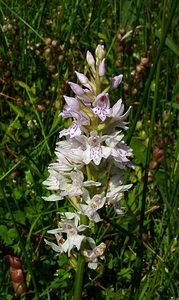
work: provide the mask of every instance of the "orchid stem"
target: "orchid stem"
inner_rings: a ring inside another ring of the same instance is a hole
[[[76,275],[75,279],[74,290],[74,298],[72,299],[76,300],[80,300],[81,298],[83,284],[83,280],[85,267],[85,258],[81,255],[79,254],[78,258],[77,267]]]
[[[84,274],[85,268],[85,260],[84,256],[82,256],[79,252],[78,258],[76,274],[74,288],[74,296],[73,300],[80,300],[81,298],[83,283]],[[81,215],[80,219],[80,223],[86,225],[88,225],[88,219],[85,215]]]

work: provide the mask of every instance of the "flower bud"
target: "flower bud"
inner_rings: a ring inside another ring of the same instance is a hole
[[[121,73],[120,75],[116,76],[111,79],[111,89],[114,89],[118,87],[122,80],[123,76]]]
[[[20,295],[25,293],[26,291],[26,286],[25,282],[20,283],[14,282],[13,281],[13,286],[15,293],[19,294]]]
[[[139,120],[136,125],[136,130],[141,130],[143,126],[142,125],[142,121]]]
[[[80,96],[84,94],[84,91],[81,86],[77,84],[72,82],[68,82],[68,83],[73,91],[76,95]]]
[[[100,60],[101,61],[104,57],[105,56],[104,45],[98,45],[95,51],[95,54],[96,58]]]
[[[145,140],[147,137],[147,135],[145,131],[143,130],[139,132],[139,137],[143,140]]]
[[[23,274],[22,269],[18,269],[12,268],[10,271],[10,275],[13,282],[20,282],[24,280],[24,278]]]
[[[22,264],[21,260],[17,257],[9,255],[8,256],[8,260],[10,264],[13,268],[19,269],[22,268]]]
[[[102,78],[105,74],[105,70],[106,72],[105,67],[105,59],[103,59],[99,66],[99,70],[98,70],[100,78],[101,76]]]
[[[87,62],[90,67],[94,67],[95,61],[93,56],[90,51],[87,51],[86,58]]]
[[[75,72],[78,78],[82,85],[83,84],[84,85],[88,83],[88,78],[82,73],[80,73],[76,71]]]

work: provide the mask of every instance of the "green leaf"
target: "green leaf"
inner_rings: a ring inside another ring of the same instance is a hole
[[[8,103],[10,107],[16,114],[21,116],[22,118],[24,114],[23,110],[20,109],[20,107],[14,105],[10,102],[8,102]]]
[[[28,171],[25,171],[25,177],[27,182],[29,182],[33,184],[34,183],[34,179],[30,170],[26,170]]]
[[[17,222],[25,225],[26,217],[24,211],[17,210],[14,214],[15,219]]]
[[[179,103],[167,103],[167,105],[171,106],[175,109],[179,110]]]
[[[12,244],[14,241],[12,241],[18,237],[18,236],[17,232],[15,228],[10,228],[8,231],[8,237],[11,241]]]
[[[17,233],[16,229],[12,228],[8,229],[5,225],[0,225],[0,236],[3,241],[6,245],[12,245],[14,243],[14,239],[17,238]]]
[[[179,56],[179,50],[173,40],[169,35],[166,39],[165,43],[168,48],[175,54],[178,56]],[[155,35],[159,38],[161,38],[161,32],[159,31],[155,31]]]
[[[21,81],[16,81],[17,84],[21,87],[25,89],[26,91],[31,92],[31,88],[25,83]]]
[[[134,154],[134,156],[138,161],[144,165],[146,160],[146,148],[142,142],[136,137],[133,137],[131,141],[131,144],[130,145],[133,150]]]
[[[19,200],[22,196],[22,191],[17,187],[13,189],[13,197],[17,200]]]
[[[98,33],[98,36],[100,39],[107,40],[106,36],[104,34],[100,33]]]
[[[4,236],[6,236],[8,229],[5,225],[0,225],[0,237],[3,239]]]

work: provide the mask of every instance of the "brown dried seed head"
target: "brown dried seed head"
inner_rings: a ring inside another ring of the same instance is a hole
[[[54,79],[58,79],[59,75],[58,72],[54,74],[52,74],[52,78]]]
[[[129,90],[129,85],[126,83],[124,83],[124,90],[127,91]]]
[[[49,56],[50,55],[52,51],[50,47],[47,47],[44,52],[45,56]]]
[[[154,160],[151,160],[149,164],[149,168],[153,170],[153,169],[157,169],[158,165],[158,162]]]
[[[144,69],[143,65],[140,64],[136,66],[136,70],[139,74],[140,73],[145,70]]]
[[[135,87],[132,91],[132,95],[136,95],[138,92],[138,91]]]
[[[119,33],[123,36],[126,32],[125,28],[123,27],[122,27],[119,29]]]
[[[16,171],[13,172],[11,173],[10,176],[14,181],[19,175],[20,177],[20,172]]]
[[[118,32],[116,36],[116,39],[119,41],[121,41],[122,37],[122,35]]]
[[[59,42],[58,40],[53,40],[52,43],[53,48],[54,47],[58,47],[60,43]]]
[[[46,22],[47,26],[51,26],[53,23],[54,22],[50,19],[49,18]]]
[[[51,45],[52,43],[52,39],[47,37],[47,39],[46,37],[44,41],[47,46]]]
[[[116,66],[118,67],[122,67],[123,65],[123,61],[121,59],[117,59],[119,60],[116,60]]]
[[[153,175],[148,175],[148,183],[151,183],[153,180]]]
[[[39,50],[35,50],[35,54],[38,56],[39,56],[41,52]]]
[[[141,63],[143,66],[147,66],[149,62],[149,58],[147,57],[141,57]]]
[[[153,150],[153,155],[156,159],[158,162],[161,157],[163,158],[164,154],[164,150],[157,147],[156,146]]]
[[[131,71],[131,76],[134,77],[136,73],[136,71],[134,70]]]
[[[134,82],[136,82],[140,81],[141,78],[139,73],[136,72],[133,78]]]
[[[50,61],[52,58],[51,47],[50,49],[49,47],[45,49],[44,54],[45,57],[47,61]]]
[[[51,64],[48,66],[48,68],[49,72],[53,74],[55,74],[57,70],[55,65]]]
[[[163,162],[165,158],[164,154],[160,156],[157,160],[158,163],[162,163]]]
[[[123,52],[124,50],[124,46],[122,44],[118,44],[120,45],[117,45],[116,50],[118,52]]]
[[[44,111],[45,110],[45,106],[41,104],[39,104],[38,103],[37,108],[39,111]]]
[[[36,43],[35,46],[36,49],[40,49],[41,47],[41,43]]]
[[[61,55],[58,56],[58,60],[59,62],[62,61],[64,57],[62,53]]]

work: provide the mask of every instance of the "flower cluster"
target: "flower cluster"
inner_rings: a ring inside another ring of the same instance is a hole
[[[120,98],[111,108],[109,96],[109,91],[118,87],[122,79],[122,74],[112,78],[108,87],[103,88],[103,81],[105,74],[105,57],[104,46],[98,45],[95,52],[95,57],[88,51],[86,56],[87,64],[87,68],[85,74],[75,71],[79,84],[70,82],[69,85],[74,94],[74,97],[64,96],[66,104],[59,117],[68,118],[72,118],[72,122],[69,128],[62,130],[59,135],[60,140],[57,144],[55,152],[57,157],[56,162],[50,164],[48,169],[50,176],[43,182],[46,188],[55,192],[47,197],[42,198],[47,201],[54,201],[68,199],[73,208],[73,212],[69,212],[61,213],[61,221],[58,228],[48,232],[54,234],[57,242],[55,243],[44,240],[49,245],[57,252],[62,253],[66,253],[70,256],[71,252],[75,247],[83,255],[88,263],[89,268],[96,269],[97,267],[98,258],[103,259],[106,246],[104,242],[96,246],[95,240],[90,236],[91,229],[97,223],[103,221],[99,211],[113,205],[116,213],[121,214],[122,210],[119,202],[123,196],[123,193],[131,188],[131,184],[123,185],[123,178],[124,168],[132,166],[130,160],[132,153],[131,148],[125,144],[123,131],[128,128],[126,120],[129,110],[124,113],[124,106]]]

